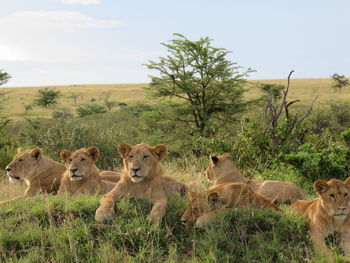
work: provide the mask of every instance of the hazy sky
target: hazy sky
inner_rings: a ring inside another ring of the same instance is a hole
[[[258,71],[251,75],[251,79],[285,78],[290,70],[294,69],[296,78],[311,78],[328,77],[335,72],[350,76],[350,0],[173,0],[0,0],[0,68],[11,74],[13,78],[6,86],[75,84],[90,83],[130,83],[149,82],[148,74],[153,74],[142,64],[165,54],[165,49],[159,44],[171,39],[174,32],[180,33],[193,40],[208,36],[214,40],[213,45],[233,51],[229,58],[244,67],[250,67]]]

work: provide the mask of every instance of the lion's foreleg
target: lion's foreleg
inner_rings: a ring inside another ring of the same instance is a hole
[[[167,199],[162,199],[155,201],[152,209],[150,214],[150,218],[153,220],[157,221],[161,221],[161,220],[165,214],[167,206]]]
[[[95,214],[95,220],[101,222],[108,221],[106,220],[111,220],[115,215],[115,209],[114,211],[115,202],[119,200],[124,194],[123,189],[123,185],[119,183],[113,188],[113,190],[103,196],[100,201],[100,205]]]
[[[342,249],[345,254],[345,255],[350,256],[350,231],[345,231],[341,236],[341,243],[340,245]]]
[[[330,251],[327,246],[325,242],[325,237],[322,232],[320,228],[310,226],[310,234],[313,244],[315,250],[325,256],[329,256],[331,255]]]

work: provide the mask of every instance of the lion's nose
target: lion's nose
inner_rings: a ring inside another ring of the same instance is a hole
[[[140,169],[141,168],[132,168],[132,171],[136,174]]]
[[[185,218],[181,218],[181,221],[184,223],[188,222],[187,221],[187,219]]]
[[[5,168],[7,172],[11,171],[11,168],[7,167]]]
[[[75,168],[71,168],[73,169],[70,169],[71,173],[73,174],[79,169]]]

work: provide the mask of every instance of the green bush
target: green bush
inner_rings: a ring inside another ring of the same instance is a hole
[[[55,119],[68,118],[72,118],[73,116],[73,115],[68,108],[63,108],[56,110],[52,112],[52,118]]]
[[[0,131],[0,169],[3,170],[12,160],[15,154],[17,154],[17,145],[15,140],[16,139],[11,136],[5,131]]]
[[[112,169],[115,165],[115,161],[118,157],[117,152],[117,145],[121,140],[119,134],[114,132],[113,126],[105,129],[97,123],[91,122],[86,123],[77,121],[76,119],[64,119],[57,123],[40,121],[39,128],[35,125],[31,124],[27,129],[23,130],[20,136],[20,142],[25,143],[31,147],[39,147],[43,149],[44,154],[58,161],[60,152],[63,149],[68,149],[72,151],[82,148],[93,146],[99,148],[101,156],[97,163],[100,168],[107,169]],[[45,126],[49,124],[49,128]]]
[[[87,105],[82,105],[77,108],[76,111],[77,115],[80,117],[82,117],[94,114],[99,114],[106,113],[107,111],[107,109],[103,106],[96,104],[85,104]]]
[[[349,162],[348,157],[349,153],[348,149],[341,144],[337,142],[326,142],[320,140],[318,144],[314,145],[307,143],[300,146],[297,152],[284,155],[285,161],[291,164],[300,171],[301,175],[307,178],[312,182],[318,179],[323,179],[328,180],[334,178],[343,180],[348,177],[349,167]]]

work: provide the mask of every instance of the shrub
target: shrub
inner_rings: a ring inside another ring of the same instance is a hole
[[[85,104],[87,105],[82,105],[77,108],[76,111],[78,116],[80,117],[89,116],[87,115],[97,114],[106,113],[107,111],[105,107],[97,104]]]
[[[348,157],[349,153],[348,149],[341,144],[337,142],[330,142],[320,141],[315,145],[308,143],[304,144],[300,146],[297,152],[284,155],[285,161],[291,164],[300,171],[301,175],[307,178],[313,182],[318,179],[323,179],[328,180],[332,178],[335,178],[343,180],[348,177],[349,166],[349,162]]]
[[[17,145],[14,138],[7,133],[6,131],[0,131],[0,169],[3,170],[12,160],[14,156],[17,152]]]
[[[72,118],[73,116],[73,115],[68,108],[61,108],[63,109],[56,110],[52,112],[52,117],[53,119],[68,118]]]

